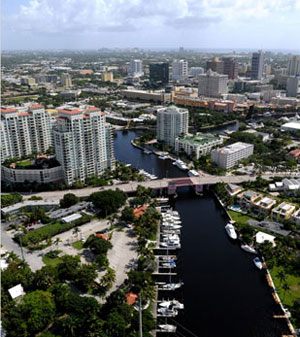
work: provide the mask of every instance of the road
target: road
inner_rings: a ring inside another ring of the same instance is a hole
[[[101,190],[114,190],[119,189],[122,191],[127,193],[136,191],[138,185],[155,189],[167,188],[169,183],[177,179],[166,178],[156,180],[140,182],[133,182],[122,184],[117,184],[109,186],[101,187],[101,189],[98,187],[91,188],[91,187],[79,189],[66,190],[62,191],[56,191],[42,192],[30,194],[24,194],[24,200],[29,199],[33,195],[40,196],[44,199],[59,199],[63,198],[64,194],[72,193],[80,197],[88,196],[92,193],[97,192]],[[244,175],[236,175],[220,176],[204,175],[206,176],[196,177],[176,178],[179,180],[190,179],[194,185],[210,185],[222,182],[227,183],[231,183],[235,184],[247,181],[254,181],[256,178],[256,176]],[[295,177],[299,178],[300,174],[297,175],[293,173],[272,173],[268,174],[262,175],[262,178],[267,179],[277,177]]]

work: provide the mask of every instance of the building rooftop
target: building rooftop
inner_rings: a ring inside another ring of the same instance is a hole
[[[9,289],[8,290],[8,291],[12,298],[13,299],[17,298],[25,294],[24,291],[24,290],[21,284],[19,284]]]
[[[256,235],[256,242],[259,243],[259,244],[264,242],[267,241],[271,242],[275,248],[275,241],[276,237],[266,233],[262,232],[257,232]]]
[[[82,215],[78,213],[74,213],[74,214],[67,216],[61,219],[63,221],[66,223],[68,223],[79,219],[83,216]]]
[[[231,154],[241,150],[247,149],[249,147],[254,145],[246,143],[240,142],[236,142],[236,143],[229,145],[225,147],[218,149],[224,154]]]
[[[187,135],[186,137],[178,139],[180,140],[180,142],[190,143],[196,145],[202,145],[219,140],[220,138],[210,134],[204,134],[198,133],[195,135]]]
[[[282,125],[283,128],[290,128],[300,130],[300,122],[296,121],[294,122],[289,122]]]

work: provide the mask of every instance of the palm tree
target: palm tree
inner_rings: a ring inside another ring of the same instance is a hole
[[[75,227],[73,231],[73,235],[76,235],[77,236],[77,240],[78,238],[79,232],[81,231],[80,228],[76,227]]]
[[[54,242],[55,246],[56,244],[56,250],[58,248],[58,244],[63,241],[59,238],[56,238]]]

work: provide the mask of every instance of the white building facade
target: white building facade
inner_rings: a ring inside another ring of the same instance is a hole
[[[185,60],[174,60],[172,64],[172,80],[176,81],[179,80],[183,80],[187,79],[188,75],[188,62]]]
[[[36,104],[28,107],[12,108],[1,107],[1,125],[0,129],[1,133],[1,160],[2,162],[9,158],[20,158],[23,156],[29,155],[33,153],[45,153],[52,145],[50,122],[50,114],[46,111],[42,105]]]
[[[134,59],[135,60],[131,60],[130,63],[128,74],[129,76],[138,77],[142,76],[144,75],[143,70],[143,65],[142,60]]]
[[[67,184],[71,184],[77,181],[83,181],[88,177],[94,175],[102,174],[106,168],[114,168],[114,162],[113,148],[112,140],[108,145],[108,130],[105,126],[105,115],[99,108],[91,107],[83,111],[78,109],[68,110],[69,109],[60,110],[57,119],[57,123],[54,128],[54,137],[56,158],[63,168],[64,174],[64,179]]]
[[[223,94],[227,94],[228,93],[228,89],[227,85],[228,81],[228,75],[221,75],[217,73],[216,73],[209,69],[206,74],[199,75],[198,82],[198,96],[213,97],[219,97]]]
[[[239,161],[252,155],[254,150],[254,146],[251,144],[244,143],[240,142],[238,142],[222,148],[212,150],[211,155],[211,161],[215,163],[221,168],[228,169],[235,166]]]
[[[171,146],[174,146],[176,138],[187,135],[188,131],[189,119],[189,111],[186,109],[179,108],[175,106],[170,106],[170,107],[158,109],[157,112],[157,137],[158,141],[164,142]]]

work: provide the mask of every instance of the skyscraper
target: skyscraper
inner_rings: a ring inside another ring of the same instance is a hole
[[[222,75],[212,71],[213,70],[208,70],[206,74],[199,75],[198,84],[198,96],[215,97],[219,97],[223,94],[226,94],[228,91],[227,85],[228,81],[228,76],[226,75]]]
[[[238,74],[238,64],[234,59],[230,57],[225,57],[227,58],[223,58],[223,74],[228,75],[228,78],[231,79],[236,79]]]
[[[207,61],[206,68],[206,70],[212,69],[211,70],[220,74],[223,74],[224,68],[224,62],[219,60],[219,58],[218,57],[214,57],[211,61]]]
[[[252,54],[251,71],[251,79],[254,80],[261,80],[263,76],[264,58],[264,52],[262,51],[258,51],[260,52],[255,52]]]
[[[294,76],[289,76],[287,79],[287,87],[286,92],[287,90],[287,96],[290,97],[297,97],[299,86],[299,81],[300,77]]]
[[[189,111],[186,109],[179,108],[173,105],[166,108],[162,108],[157,110],[157,138],[158,140],[166,143],[171,146],[175,146],[175,139],[180,136],[184,136],[188,133],[189,117]]]
[[[154,63],[156,64],[151,64],[149,65],[150,75],[150,82],[155,83],[167,84],[169,81],[169,63]]]
[[[174,60],[172,64],[172,80],[183,80],[187,78],[188,76],[188,62],[184,60]]]
[[[90,107],[84,110],[76,109],[71,110],[67,109],[60,110],[57,118],[57,122],[53,130],[55,146],[56,158],[63,168],[64,174],[64,179],[67,184],[71,184],[77,181],[83,181],[89,176],[103,173],[106,168],[112,168],[114,165],[112,142],[109,136],[109,130],[105,126],[105,114],[98,108],[94,107]]]
[[[61,76],[61,80],[62,86],[66,89],[70,89],[72,86],[72,82],[71,78],[69,74],[62,74]]]
[[[33,153],[45,153],[52,145],[50,130],[50,114],[46,111],[42,105],[34,104],[29,107],[13,108],[9,108],[1,107],[1,162],[9,158],[20,158],[23,156],[29,155]]]
[[[299,75],[300,77],[300,56],[298,55],[295,56],[294,55],[290,61],[289,60],[287,74],[291,76],[294,76]]]
[[[130,65],[128,75],[131,76],[135,77],[139,77],[144,75],[143,70],[143,65],[141,60],[135,59],[130,61]]]

